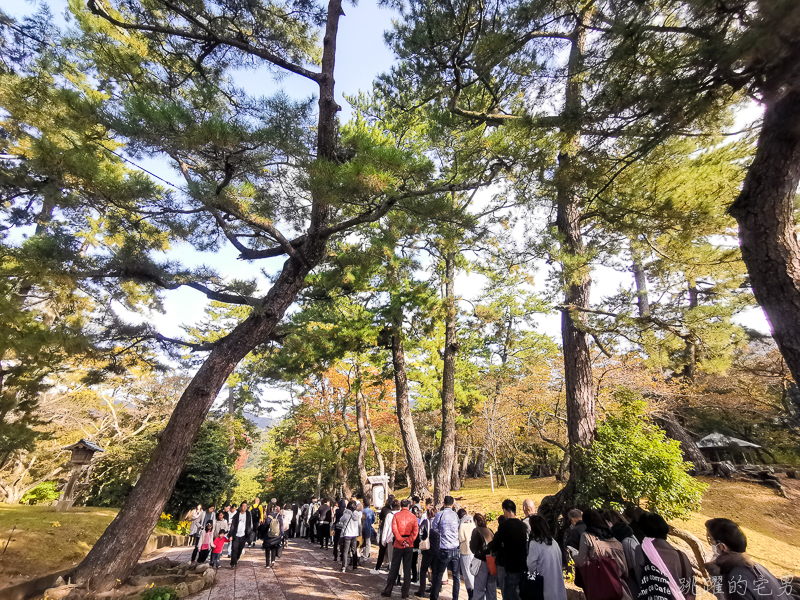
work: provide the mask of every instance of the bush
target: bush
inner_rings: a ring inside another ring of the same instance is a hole
[[[43,482],[28,492],[22,497],[21,502],[23,504],[33,505],[40,504],[48,504],[56,500],[60,497],[60,493],[57,489],[57,482]]]
[[[682,517],[699,508],[703,493],[708,487],[688,474],[693,464],[684,462],[679,442],[668,439],[664,431],[647,420],[645,414],[646,404],[635,392],[621,387],[613,394],[620,407],[608,413],[598,425],[595,440],[592,446],[580,459],[584,470],[584,485],[580,492],[582,502],[598,508],[606,506],[619,510],[626,504],[640,505],[644,500],[648,510],[658,513],[668,520]]]
[[[141,600],[178,600],[179,598],[177,591],[173,588],[169,587],[154,587],[145,591],[141,597]]]

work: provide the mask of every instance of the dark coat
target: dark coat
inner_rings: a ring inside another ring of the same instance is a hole
[[[234,538],[238,529],[240,520],[241,512],[237,511],[233,517],[231,521],[231,526],[227,536],[230,538]],[[248,511],[243,514],[246,516],[245,537],[249,537],[253,531],[253,523],[251,513]]]

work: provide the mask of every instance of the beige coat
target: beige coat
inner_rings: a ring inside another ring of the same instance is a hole
[[[475,529],[475,525],[472,521],[467,523],[461,523],[459,529],[460,554],[464,556],[473,554],[470,548],[470,542],[472,535],[472,533]]]

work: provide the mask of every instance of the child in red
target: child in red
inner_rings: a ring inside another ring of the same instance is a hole
[[[218,531],[218,536],[213,542],[213,550],[211,557],[210,566],[214,568],[218,569],[220,565],[220,560],[224,545],[227,541],[227,531]]]

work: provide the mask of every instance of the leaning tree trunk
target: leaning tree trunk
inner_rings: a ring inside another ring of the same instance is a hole
[[[445,255],[445,308],[446,312],[445,333],[445,343],[443,360],[442,383],[442,431],[437,468],[434,486],[434,505],[439,506],[443,503],[445,496],[449,495],[455,458],[456,435],[455,412],[455,362],[458,345],[456,338],[456,314],[454,284],[455,270],[455,252],[449,250]]]
[[[593,9],[590,5],[582,11],[571,35],[571,48],[569,57],[564,109],[561,113],[567,123],[577,123],[573,128],[566,127],[561,130],[566,139],[558,157],[558,164],[554,175],[557,207],[556,224],[561,240],[563,283],[566,289],[561,318],[561,327],[565,374],[567,425],[571,463],[569,480],[564,488],[555,495],[543,499],[539,511],[555,528],[559,517],[574,506],[574,498],[581,481],[580,461],[576,459],[577,449],[590,447],[594,438],[596,418],[591,359],[587,334],[584,330],[586,314],[582,309],[588,309],[590,300],[591,275],[581,229],[583,203],[577,184],[581,177],[577,156],[581,147],[581,132],[579,128],[582,88],[582,65],[587,33]]]
[[[135,567],[184,467],[187,456],[212,404],[236,365],[256,347],[268,341],[270,335],[300,291],[309,272],[326,254],[326,239],[318,233],[328,227],[330,208],[323,197],[313,197],[310,223],[303,246],[284,263],[282,271],[258,308],[228,335],[217,342],[179,399],[149,463],[118,514],[73,573],[73,580],[87,584],[91,589],[104,591],[127,579]],[[329,0],[321,69],[317,142],[317,157],[323,160],[335,159],[336,135],[336,114],[339,108],[334,99],[334,69],[337,32],[342,0]]]
[[[685,460],[692,462],[695,475],[702,475],[711,473],[712,468],[694,441],[685,429],[675,419],[664,416],[654,416],[653,418],[656,422],[666,433],[668,437],[679,442]]]
[[[426,497],[429,493],[427,476],[425,470],[425,465],[417,437],[411,411],[405,361],[405,357],[402,339],[402,314],[398,312],[393,319],[393,331],[391,343],[392,357],[395,380],[396,409],[400,431],[407,463],[411,477],[410,485],[412,495]]]
[[[794,216],[794,203],[800,177],[800,88],[794,88],[779,99],[768,101],[758,142],[758,148],[754,159],[748,170],[741,192],[728,211],[738,221],[740,246],[755,297],[768,318],[774,339],[795,380],[800,382],[800,253]]]

